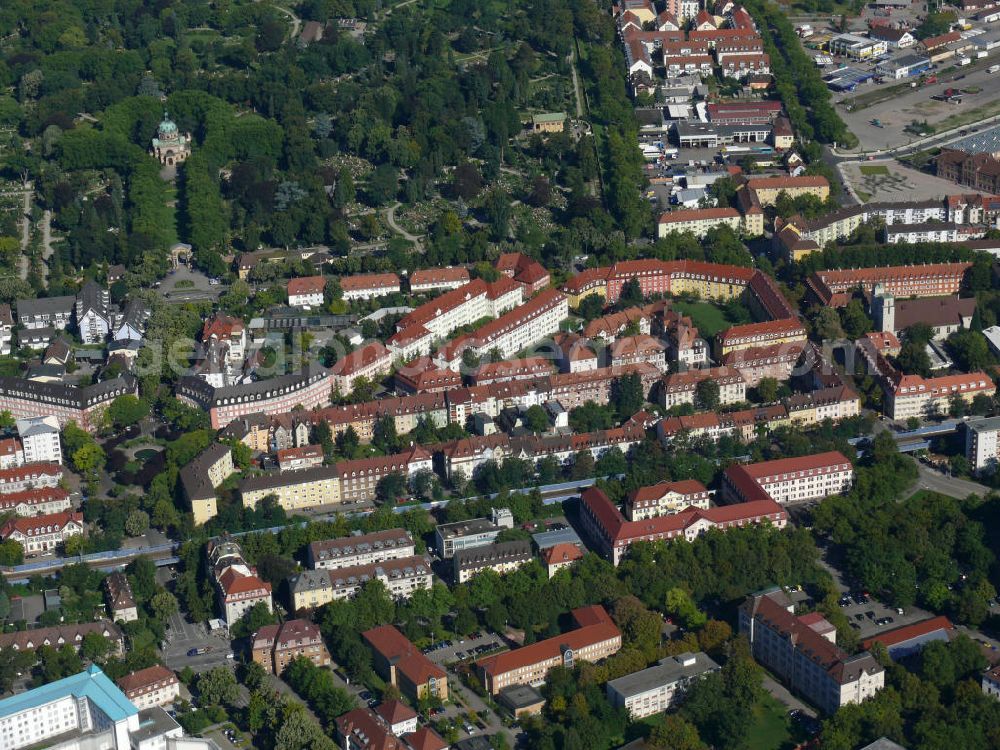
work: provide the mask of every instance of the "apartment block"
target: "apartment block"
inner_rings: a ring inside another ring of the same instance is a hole
[[[370,299],[400,292],[400,277],[394,273],[379,273],[377,274],[363,274],[341,277],[339,282],[343,293],[343,299],[350,301],[357,299]]]
[[[625,515],[629,521],[638,521],[676,513],[691,507],[703,509],[709,509],[709,491],[703,484],[695,480],[683,480],[672,482],[664,481],[655,485],[638,488],[629,494],[625,503]]]
[[[115,621],[128,622],[138,620],[138,610],[134,595],[127,577],[124,572],[112,572],[104,579],[103,584],[107,604],[111,619]]]
[[[420,293],[444,289],[456,289],[470,282],[470,276],[468,270],[462,267],[442,267],[416,270],[409,275],[409,285],[411,293]]]
[[[705,236],[711,229],[722,226],[727,226],[736,232],[740,231],[742,224],[742,218],[740,212],[733,208],[707,208],[674,211],[660,215],[658,222],[657,236],[662,239],[671,234],[689,232],[700,238]],[[709,63],[711,59],[706,56]]]
[[[52,514],[70,511],[72,507],[69,491],[56,486],[0,494],[0,514],[10,512],[18,516],[31,516]]]
[[[58,487],[63,479],[63,471],[60,465],[49,463],[36,463],[0,470],[0,494],[6,495],[16,493],[20,493],[34,489],[49,489]]]
[[[94,622],[46,627],[0,634],[0,648],[9,648],[15,651],[33,651],[43,646],[50,646],[57,650],[64,645],[69,644],[78,652],[85,636],[96,633],[112,642],[114,655],[124,654],[124,634],[119,626],[109,620],[101,619]]]
[[[308,548],[308,564],[314,570],[325,569],[330,570],[377,563],[400,558],[411,557],[415,554],[415,545],[410,533],[400,527],[366,534],[359,534],[334,539],[312,542]]]
[[[655,666],[609,681],[606,685],[607,698],[613,706],[625,708],[630,718],[634,720],[664,712],[676,706],[687,687],[695,681],[722,668],[704,652],[686,653],[661,659]]]
[[[256,569],[248,565],[244,559],[239,545],[226,537],[218,541],[210,541],[207,550],[208,561],[213,579],[217,590],[220,610],[226,623],[231,626],[246,614],[246,612],[259,603],[265,604],[269,611],[274,611],[271,595],[271,584],[263,581],[257,576]]]
[[[743,503],[758,500],[769,499],[782,504],[812,500],[846,492],[851,488],[854,478],[854,470],[850,460],[837,451],[830,451],[813,455],[762,462],[754,464],[730,466],[723,474],[723,494],[734,502]]]
[[[625,556],[632,544],[642,541],[669,541],[675,539],[683,539],[690,542],[710,528],[724,530],[762,523],[768,523],[780,529],[786,527],[788,517],[783,508],[771,499],[764,499],[705,509],[689,508],[673,514],[649,518],[639,521],[629,521],[600,488],[590,487],[581,493],[581,521],[598,543],[597,551],[617,566]]]
[[[658,393],[660,405],[667,409],[677,405],[695,403],[697,386],[701,381],[712,380],[719,385],[719,403],[723,405],[746,401],[746,381],[738,371],[723,367],[692,370],[668,375],[663,379]]]
[[[411,556],[344,568],[309,570],[294,576],[290,581],[290,589],[294,611],[315,609],[332,601],[351,598],[370,580],[379,580],[395,599],[407,599],[417,590],[430,589],[433,583],[433,576],[429,559],[422,556]]]
[[[331,374],[325,368],[309,362],[300,370],[290,374],[277,376],[248,383],[217,388],[194,376],[185,376],[179,379],[175,395],[183,402],[208,412],[214,429],[225,428],[232,420],[256,414],[275,415],[287,414],[297,407],[307,411],[329,404],[333,383]]]
[[[1000,456],[1000,417],[993,417],[965,423],[965,436],[966,456],[975,472],[992,472],[996,470]]]
[[[265,497],[274,496],[281,507],[288,511],[298,511],[323,505],[339,504],[341,502],[339,473],[336,466],[320,466],[291,472],[282,472],[249,477],[243,480],[238,487],[244,507],[255,508]]]
[[[720,333],[717,338],[719,352],[723,357],[731,352],[746,349],[755,349],[766,346],[806,342],[806,330],[797,318],[790,317],[749,324],[734,326]]]
[[[413,445],[407,451],[392,455],[338,462],[335,467],[340,483],[340,498],[342,502],[373,501],[376,497],[376,491],[379,481],[390,474],[400,474],[409,481],[418,472],[433,470],[433,463],[431,454],[418,445]]]
[[[288,448],[277,451],[276,458],[281,472],[298,471],[323,465],[324,455],[322,447],[318,445],[305,445],[300,447]]]
[[[526,540],[507,541],[456,551],[453,557],[453,580],[457,583],[464,583],[485,570],[491,570],[501,575],[511,572],[528,563],[534,558],[531,541]]]
[[[151,667],[133,672],[115,681],[118,686],[128,699],[132,703],[139,709],[147,709],[156,706],[163,706],[172,704],[180,695],[180,681],[174,672],[161,665],[156,665]]]
[[[138,382],[132,375],[122,375],[92,385],[84,386],[66,385],[60,382],[44,382],[14,377],[0,377],[0,411],[8,411],[16,419],[31,419],[43,416],[53,416],[62,428],[71,420],[81,428],[92,432],[101,426],[103,413],[114,399],[122,395],[138,395]]]
[[[187,500],[191,507],[195,525],[203,524],[217,515],[217,501],[216,490],[235,470],[230,446],[214,442],[193,460],[181,469],[180,474],[181,487]]]
[[[288,306],[309,310],[323,306],[326,280],[322,275],[289,279],[287,283]]]
[[[793,615],[794,605],[780,589],[772,589],[748,598],[739,609],[739,632],[748,638],[754,658],[786,683],[789,687],[828,714],[847,704],[859,703],[872,696],[884,687],[885,675],[883,668],[868,651],[851,656],[836,645],[836,630],[818,613],[799,616]]]
[[[291,619],[282,623],[266,625],[251,636],[251,658],[269,673],[281,675],[289,664],[295,659],[301,657],[309,659],[315,666],[322,667],[332,663],[318,626],[309,620],[303,619]]]
[[[35,417],[16,420],[16,425],[23,452],[23,463],[31,463],[48,462],[58,464],[62,464],[62,454],[60,438],[60,423],[54,416],[39,416]]]
[[[577,627],[561,635],[478,660],[475,666],[489,695],[496,695],[505,688],[516,685],[529,685],[536,687],[544,683],[550,670],[559,666],[572,669],[577,661],[597,662],[618,652],[622,644],[621,632],[604,609],[599,604],[575,609],[571,613]]]
[[[343,395],[351,394],[356,379],[378,380],[388,374],[392,367],[393,353],[380,342],[375,341],[364,345],[340,359],[330,368],[333,379],[335,389]]]
[[[905,420],[911,417],[924,418],[948,413],[952,398],[958,398],[970,405],[975,396],[981,394],[992,398],[996,391],[996,386],[988,375],[980,371],[970,373],[926,378],[916,375],[905,375],[896,370],[882,382],[886,397],[883,408],[890,419]]]
[[[825,306],[842,307],[848,303],[854,291],[859,288],[864,292],[871,293],[878,284],[889,294],[901,299],[912,297],[936,297],[956,294],[961,290],[965,275],[972,264],[968,262],[945,263],[819,271],[811,274],[807,280],[807,287],[812,297]]]
[[[763,346],[756,346],[734,350],[723,356],[722,361],[723,366],[737,370],[743,377],[749,387],[755,387],[765,378],[772,378],[780,382],[787,382],[805,350],[804,342],[770,344]]]

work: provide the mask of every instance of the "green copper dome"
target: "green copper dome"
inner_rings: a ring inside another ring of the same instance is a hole
[[[169,117],[165,112],[163,121],[159,125],[159,133],[161,137],[175,135],[178,131],[177,126]]]

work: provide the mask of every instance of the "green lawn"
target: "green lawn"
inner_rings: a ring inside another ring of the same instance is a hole
[[[863,165],[859,168],[862,175],[873,176],[877,175],[888,176],[889,174],[889,170],[887,166],[881,165]]]
[[[707,338],[715,336],[719,332],[731,326],[721,309],[712,303],[706,302],[686,302],[678,300],[673,300],[671,306],[691,318],[693,323],[697,326],[702,337]]]
[[[796,742],[793,738],[793,731],[785,706],[770,695],[766,695],[755,710],[755,721],[749,732],[746,745],[756,750],[785,750],[795,747]]]

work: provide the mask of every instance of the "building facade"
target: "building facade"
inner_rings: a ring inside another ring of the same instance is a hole
[[[180,681],[174,672],[161,665],[157,665],[134,672],[120,678],[115,682],[129,700],[139,709],[144,709],[172,704],[180,695]]]
[[[253,661],[261,665],[269,673],[281,675],[289,664],[298,657],[306,658],[318,667],[328,666],[332,663],[318,626],[309,620],[301,619],[291,619],[279,624],[266,625],[251,636],[251,656]]]
[[[635,720],[671,709],[678,703],[685,689],[694,681],[721,668],[715,661],[702,652],[692,653],[688,652],[662,659],[655,666],[609,681],[606,685],[607,698],[613,706],[625,708],[631,719]]]
[[[415,545],[412,537],[405,529],[396,528],[371,533],[313,542],[308,546],[308,564],[313,569],[336,569],[377,563],[398,558],[411,557],[415,554]]]

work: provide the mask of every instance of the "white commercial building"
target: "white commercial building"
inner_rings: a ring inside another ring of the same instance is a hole
[[[59,425],[58,420],[53,416],[42,416],[16,420],[16,425],[22,445],[25,463],[49,463],[62,464],[62,456]]]
[[[663,712],[673,707],[691,682],[720,669],[719,665],[703,652],[681,654],[660,660],[657,665],[610,681],[606,684],[607,698],[612,705],[625,708],[633,720]]]

